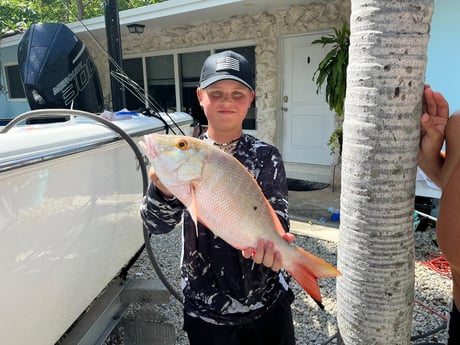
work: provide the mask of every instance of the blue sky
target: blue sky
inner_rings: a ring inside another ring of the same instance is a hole
[[[460,110],[460,23],[458,19],[460,14],[460,0],[435,0],[435,10],[433,15],[428,52],[428,60],[426,78],[426,82],[431,85],[434,90],[442,92],[450,104],[450,111]]]

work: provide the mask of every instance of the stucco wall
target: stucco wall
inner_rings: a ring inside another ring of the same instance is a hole
[[[291,35],[330,29],[334,27],[341,27],[342,23],[349,20],[350,4],[345,0],[327,1],[317,2],[254,15],[232,17],[222,21],[211,21],[196,25],[192,25],[171,29],[159,29],[155,30],[146,28],[143,34],[135,37],[122,37],[123,56],[150,52],[174,50],[199,46],[206,46],[228,42],[246,40],[254,40],[256,47],[256,73],[257,87],[256,91],[257,123],[257,136],[272,143],[276,143],[276,125],[279,108],[278,104],[279,94],[280,49],[281,37]],[[90,41],[82,37],[86,42],[98,66],[104,89],[104,95],[109,95],[110,86],[108,76],[108,68],[105,55]],[[101,42],[104,47],[106,42]]]

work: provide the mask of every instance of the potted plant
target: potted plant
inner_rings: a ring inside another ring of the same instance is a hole
[[[338,117],[342,117],[344,110],[344,103],[346,92],[346,85],[348,58],[348,54],[350,30],[347,22],[344,22],[340,30],[334,28],[334,34],[330,34],[322,37],[312,42],[312,44],[332,45],[331,49],[321,61],[313,76],[313,80],[317,87],[316,91],[318,95],[321,91],[323,84],[325,84],[325,98],[331,110],[335,112]],[[341,126],[332,133],[328,143],[332,153],[339,152],[341,155],[342,143],[342,128]]]

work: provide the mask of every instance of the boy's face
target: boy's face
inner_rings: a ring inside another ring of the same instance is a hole
[[[222,80],[211,85],[204,89],[197,88],[197,96],[200,103],[208,120],[208,125],[216,130],[241,129],[242,123],[253,100],[254,96],[254,92],[239,82],[232,80]]]

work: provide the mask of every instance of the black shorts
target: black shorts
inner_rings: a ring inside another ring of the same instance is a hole
[[[448,340],[447,345],[459,345],[460,343],[460,314],[454,302],[452,302],[452,309],[450,315],[448,326]]]
[[[190,345],[295,345],[294,329],[290,304],[286,303],[279,303],[261,317],[253,322],[246,324],[230,326],[216,325],[208,323],[198,318],[184,315],[184,329],[188,335]]]

